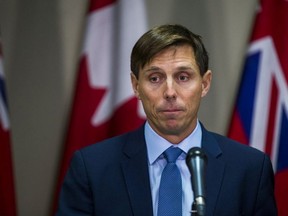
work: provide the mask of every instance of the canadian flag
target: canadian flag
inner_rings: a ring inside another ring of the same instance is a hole
[[[145,0],[90,0],[84,42],[81,55],[75,94],[74,99],[71,116],[58,183],[57,195],[59,191],[71,159],[72,154],[78,149],[96,142],[131,130],[143,124],[145,117],[142,107],[139,102],[135,97],[130,82],[130,53],[135,43],[138,39],[147,29],[145,4]]]
[[[261,0],[260,4],[246,58],[243,76],[232,119],[229,135],[232,138],[261,150],[269,155],[271,159],[275,173],[275,189],[276,199],[280,216],[288,216],[288,207],[287,203],[288,197],[288,60],[288,45],[287,41],[288,35],[288,0]]]
[[[7,99],[5,91],[4,73],[3,60],[1,46],[1,40],[0,43],[0,216],[16,216],[16,205],[15,196],[13,168],[12,157],[11,153],[10,130],[10,123],[8,113]]]

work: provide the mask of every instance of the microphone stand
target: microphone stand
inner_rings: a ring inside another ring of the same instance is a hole
[[[191,216],[204,216],[206,215],[205,206],[205,201],[203,197],[199,197],[195,199],[194,200],[192,205]]]
[[[191,216],[198,216],[196,206],[195,200],[192,205]]]

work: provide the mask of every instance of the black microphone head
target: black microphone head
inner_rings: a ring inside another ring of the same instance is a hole
[[[204,196],[205,194],[204,190],[205,190],[203,187],[205,183],[205,179],[204,177],[206,169],[207,159],[207,157],[203,149],[199,147],[192,147],[188,152],[186,156],[186,163],[189,169],[191,176],[192,183],[192,187],[194,194],[194,196]],[[201,183],[200,185],[198,184]]]
[[[187,154],[186,158],[186,162],[187,166],[189,162],[190,164],[191,159],[197,157],[199,157],[206,161],[207,161],[207,157],[203,149],[199,147],[194,147],[190,149]]]

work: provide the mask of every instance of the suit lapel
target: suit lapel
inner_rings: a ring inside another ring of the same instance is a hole
[[[153,211],[149,175],[147,157],[147,152],[144,135],[144,129],[142,126],[140,129],[130,134],[123,148],[123,153],[122,168],[133,212],[133,215],[138,216],[153,216]],[[219,194],[225,169],[225,163],[221,158],[222,152],[217,141],[215,140],[214,136],[202,126],[202,146],[206,153],[208,158],[208,161],[206,175],[206,183],[207,187],[206,196],[207,197],[206,204],[206,211],[207,215],[212,215],[216,206],[218,195]]]
[[[222,184],[222,180],[224,175],[225,165],[224,161],[221,159],[222,151],[219,146],[218,142],[215,139],[213,135],[209,132],[202,126],[202,146],[206,153],[208,158],[207,168],[206,175],[206,184],[207,188],[206,195],[206,207],[207,215],[213,215],[214,210],[216,206],[218,196]]]
[[[122,168],[124,177],[126,182],[128,192],[133,212],[135,216],[153,216],[152,200],[151,195],[149,175],[147,157],[147,153],[144,135],[144,131],[143,127],[133,133],[131,133],[127,140],[127,143],[124,145],[123,152]]]

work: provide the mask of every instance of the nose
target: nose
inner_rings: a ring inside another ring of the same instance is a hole
[[[177,95],[175,87],[175,84],[173,80],[171,79],[167,79],[166,82],[164,92],[164,98],[167,100],[171,100],[176,99]]]

